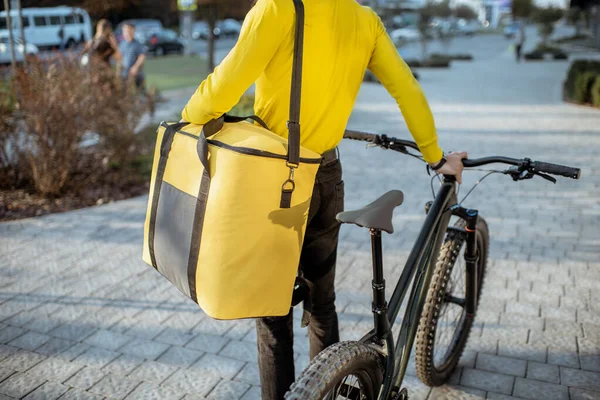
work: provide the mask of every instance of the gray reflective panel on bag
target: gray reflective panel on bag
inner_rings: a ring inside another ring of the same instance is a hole
[[[188,263],[194,216],[197,199],[177,189],[168,183],[163,181],[161,188],[156,219],[155,250],[158,270],[185,294],[190,297],[190,291],[188,277]]]

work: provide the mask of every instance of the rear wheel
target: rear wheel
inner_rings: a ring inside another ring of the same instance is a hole
[[[465,234],[457,230],[449,230],[439,255],[438,260],[427,295],[417,334],[415,353],[416,368],[419,379],[428,386],[438,386],[447,382],[454,371],[466,344],[473,320],[466,317],[465,305],[470,299],[465,290],[466,276],[466,264],[464,259],[465,243]],[[483,218],[479,218],[477,229],[478,276],[479,280],[477,293],[480,294],[488,255],[489,236],[487,224]],[[465,228],[465,220],[460,220],[454,225],[458,228]]]
[[[380,355],[373,349],[362,343],[354,342],[342,342],[329,347],[318,355],[301,374],[285,396],[285,400],[319,400],[323,399],[332,400],[348,399],[365,400],[376,400],[381,386],[383,373],[383,366]]]

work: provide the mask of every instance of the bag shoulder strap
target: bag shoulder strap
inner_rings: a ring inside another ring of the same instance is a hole
[[[288,131],[288,163],[293,166],[299,166],[300,150],[300,112],[301,98],[302,76],[303,52],[304,30],[304,5],[302,0],[293,0],[296,14],[296,24],[292,72],[291,91],[290,108],[289,119],[287,123]]]
[[[288,135],[287,165],[290,169],[290,173],[289,177],[282,186],[282,194],[280,204],[280,208],[290,208],[292,196],[295,188],[294,175],[294,170],[299,166],[300,160],[300,114],[302,75],[304,27],[304,5],[302,0],[293,0],[296,14],[296,23],[291,85],[290,111],[289,120],[287,121]]]

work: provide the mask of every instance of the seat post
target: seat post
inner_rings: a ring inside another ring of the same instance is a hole
[[[383,274],[383,260],[382,243],[381,230],[377,229],[370,229],[372,249],[373,279],[372,282],[373,295],[372,310],[374,315],[375,335],[380,338],[384,339],[390,329],[389,320],[387,314],[387,303],[385,299],[385,280]]]

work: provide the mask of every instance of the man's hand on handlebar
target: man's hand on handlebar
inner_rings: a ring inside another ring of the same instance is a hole
[[[434,172],[447,175],[455,176],[458,183],[462,185],[462,173],[464,168],[462,160],[468,157],[467,152],[450,152],[446,157],[447,161],[440,169]]]

